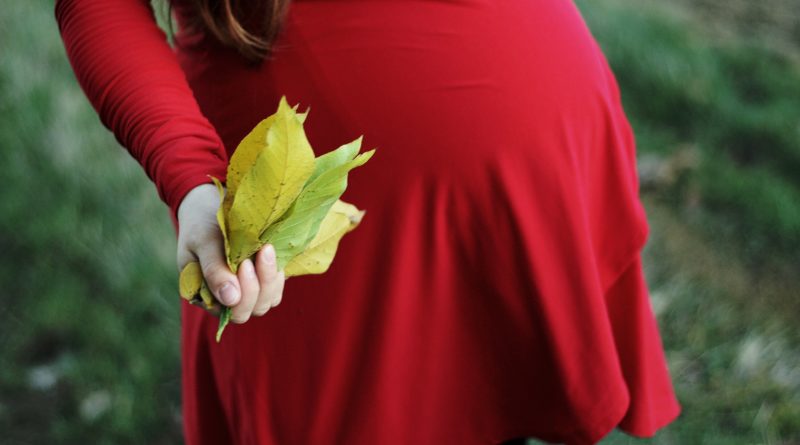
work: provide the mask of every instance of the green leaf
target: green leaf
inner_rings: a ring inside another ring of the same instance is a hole
[[[222,334],[226,327],[229,323],[231,318],[232,311],[230,307],[224,307],[221,312],[217,331],[216,336],[216,342],[219,343],[221,339]]]
[[[360,150],[363,136],[361,136],[351,142],[343,145],[338,148],[316,158],[314,171],[308,179],[306,184],[310,184],[321,174],[336,167],[343,165],[347,162],[353,160]]]
[[[334,258],[339,242],[344,235],[354,229],[360,222],[366,211],[359,210],[353,205],[337,200],[322,221],[318,232],[305,249],[289,261],[284,270],[286,277],[310,274],[320,274],[327,271]]]
[[[367,162],[374,153],[374,149],[357,156],[351,160],[320,173],[314,180],[309,182],[286,213],[286,217],[268,228],[262,236],[262,241],[274,245],[276,252],[278,268],[282,270],[292,258],[304,250],[319,229],[320,224],[331,207],[341,197],[347,186],[347,175],[349,171]]]

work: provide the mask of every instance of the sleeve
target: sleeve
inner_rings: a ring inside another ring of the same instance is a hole
[[[155,184],[161,199],[175,212],[186,193],[199,184],[210,182],[209,174],[225,180],[227,159],[223,143],[213,127],[201,112],[175,55],[158,25],[148,0],[56,0],[55,13],[67,54],[78,81],[105,126],[113,132],[117,139],[143,167],[147,175]]]

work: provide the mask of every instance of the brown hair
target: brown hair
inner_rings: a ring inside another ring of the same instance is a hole
[[[259,61],[268,56],[272,49],[272,43],[281,28],[290,0],[193,0],[195,17],[191,26],[201,28],[209,32],[225,45],[235,48],[241,54],[252,61]]]

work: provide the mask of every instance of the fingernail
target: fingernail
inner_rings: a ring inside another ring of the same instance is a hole
[[[230,283],[225,283],[220,289],[218,293],[223,304],[228,305],[235,304],[239,297],[237,289]]]
[[[276,255],[275,250],[273,245],[270,244],[266,246],[265,251],[266,258],[265,259],[269,262],[274,262],[276,258]]]
[[[243,269],[246,274],[251,276],[255,276],[255,269],[253,264],[250,258],[246,259],[241,263],[240,268]]]

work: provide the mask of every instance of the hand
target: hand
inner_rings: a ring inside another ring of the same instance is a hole
[[[274,248],[270,245],[266,245],[255,254],[255,264],[249,259],[244,260],[240,265],[236,274],[231,271],[226,262],[224,251],[224,241],[216,216],[220,203],[219,194],[214,184],[202,184],[192,189],[185,197],[179,207],[177,216],[179,224],[177,259],[179,271],[190,261],[199,261],[205,281],[215,297],[221,304],[231,307],[232,312],[231,319],[234,323],[244,323],[252,316],[262,316],[271,308],[277,306],[281,302],[285,279],[284,272],[277,270]]]

